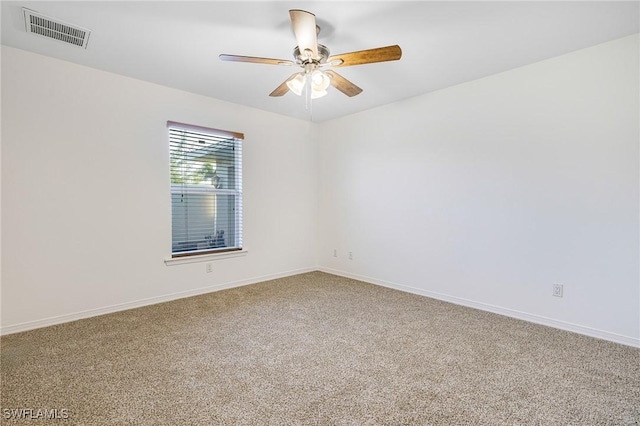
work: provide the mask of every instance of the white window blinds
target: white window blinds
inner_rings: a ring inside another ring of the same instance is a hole
[[[221,251],[238,250],[242,249],[242,134],[171,122],[168,123],[170,154],[172,224],[172,257],[177,257]]]

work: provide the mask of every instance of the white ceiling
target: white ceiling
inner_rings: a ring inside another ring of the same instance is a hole
[[[504,2],[380,1],[261,1],[257,2],[185,1],[19,1],[1,1],[2,44],[135,78],[305,120],[323,121],[483,77],[639,32],[639,1]],[[321,29],[318,40],[335,54],[396,44],[401,46],[404,55],[400,61],[340,68],[335,70],[365,90],[351,99],[331,87],[328,96],[313,101],[311,114],[305,107],[305,99],[289,93],[278,99],[267,95],[296,70],[289,67],[219,61],[218,55],[222,53],[290,59],[296,43],[290,24],[288,10],[297,8],[313,12]],[[25,29],[22,6],[61,20],[91,29],[92,33],[86,50],[27,33]]]

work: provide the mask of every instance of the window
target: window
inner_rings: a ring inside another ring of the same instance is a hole
[[[242,134],[171,122],[168,123],[170,155],[172,225],[172,257],[177,257],[242,249]]]

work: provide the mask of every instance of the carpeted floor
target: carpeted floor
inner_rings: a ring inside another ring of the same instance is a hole
[[[12,335],[1,337],[2,421],[8,423],[5,409],[37,409],[56,409],[68,415],[68,420],[22,420],[15,423],[106,425],[322,424],[543,425],[640,425],[640,350],[319,272],[315,272]]]

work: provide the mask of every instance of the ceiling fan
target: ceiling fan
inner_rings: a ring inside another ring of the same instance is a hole
[[[346,95],[352,97],[361,93],[362,89],[333,70],[323,70],[328,67],[341,67],[373,63],[397,60],[401,59],[402,53],[400,46],[395,45],[334,55],[330,55],[328,47],[318,43],[317,38],[320,29],[316,24],[315,15],[309,12],[301,10],[290,10],[289,13],[294,33],[298,44],[293,51],[294,61],[290,60],[223,54],[218,56],[223,61],[245,62],[274,65],[300,66],[304,71],[294,73],[268,96],[275,97],[283,96],[290,90],[300,97],[305,88],[310,89],[310,95],[311,99],[319,98],[327,94],[326,89],[331,85]]]

